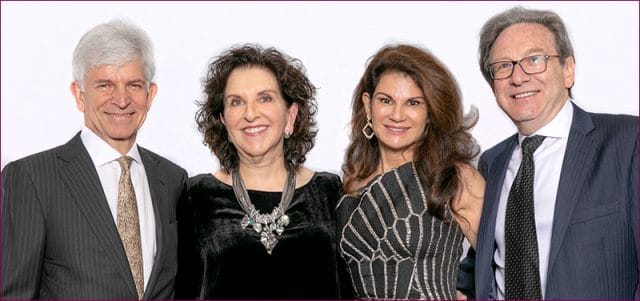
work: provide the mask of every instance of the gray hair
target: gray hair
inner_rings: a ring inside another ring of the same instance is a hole
[[[574,57],[574,53],[568,33],[564,24],[559,15],[554,12],[546,10],[542,10],[526,9],[520,6],[517,6],[503,12],[494,16],[487,21],[481,29],[479,46],[478,50],[479,54],[479,63],[481,71],[486,81],[493,87],[493,81],[487,68],[490,51],[495,41],[503,30],[514,24],[523,23],[533,23],[542,25],[552,33],[554,37],[557,53],[560,57],[560,63],[564,65],[566,57]],[[569,96],[571,92],[569,88]]]
[[[140,59],[143,68],[145,79],[148,85],[153,79],[155,72],[152,44],[146,32],[134,24],[121,20],[114,20],[96,26],[90,30],[81,38],[76,47],[73,54],[72,66],[73,78],[82,88],[85,75],[90,68],[105,65],[120,65],[135,59]]]

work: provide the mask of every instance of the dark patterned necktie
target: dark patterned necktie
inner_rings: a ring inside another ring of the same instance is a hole
[[[534,208],[534,197],[533,186],[535,170],[533,158],[533,154],[546,137],[537,135],[532,137],[525,138],[522,143],[522,161],[511,188],[508,198],[505,219],[505,295],[506,299],[533,300],[538,300],[542,299],[539,269],[539,263]]]
[[[132,274],[136,288],[138,299],[142,299],[144,290],[143,269],[143,265],[141,247],[141,238],[138,211],[135,193],[131,179],[130,171],[131,157],[123,156],[117,160],[121,167],[121,173],[119,181],[118,190],[117,221],[117,226],[126,254]]]

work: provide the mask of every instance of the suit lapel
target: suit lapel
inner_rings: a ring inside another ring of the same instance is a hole
[[[495,159],[489,171],[488,180],[489,178],[492,182],[487,184],[487,200],[491,200],[490,203],[491,208],[488,208],[491,215],[489,220],[491,221],[489,230],[491,231],[491,236],[492,238],[495,231],[496,224],[495,223],[501,195],[502,186],[503,186],[506,173],[513,150],[517,144],[517,133],[510,140],[503,150]]]
[[[107,256],[115,268],[122,276],[130,289],[132,294],[136,294],[134,283],[120,238],[95,167],[78,133],[71,141],[67,143],[59,154],[58,159],[62,161],[60,175],[71,195],[104,249]]]
[[[594,128],[590,115],[574,105],[574,115],[565,153],[556,200],[552,234],[551,238],[548,270],[551,272],[570,222],[573,210],[578,200],[584,182],[585,172],[592,165],[594,161],[595,150],[594,143],[588,135]],[[552,275],[548,272],[547,279]]]
[[[517,134],[509,138],[501,151],[493,158],[488,158],[489,162],[486,162],[486,166],[480,167],[487,170],[481,170],[486,180],[486,185],[483,212],[478,240],[482,245],[478,247],[478,251],[484,254],[477,254],[480,262],[476,265],[483,268],[482,275],[488,277],[483,280],[494,279],[491,275],[493,272],[491,263],[495,249],[495,240],[496,218],[500,200],[500,196],[506,172],[513,150],[517,144]],[[477,284],[483,286],[486,291],[478,296],[487,297],[492,289],[493,281],[483,281],[483,283]]]
[[[169,208],[167,199],[166,180],[166,175],[161,172],[159,166],[161,161],[151,153],[143,148],[139,147],[139,152],[143,162],[148,182],[151,195],[155,218],[157,247],[157,253],[145,292],[145,298],[149,298],[157,282],[165,255],[164,231],[164,225],[169,224]]]

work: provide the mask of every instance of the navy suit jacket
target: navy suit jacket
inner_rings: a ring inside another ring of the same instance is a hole
[[[632,116],[587,113],[574,105],[574,113],[561,173],[555,208],[548,266],[547,284],[544,290],[546,299],[632,299],[637,295],[638,282],[638,117]],[[496,297],[493,261],[495,246],[494,234],[496,226],[496,218],[501,189],[512,153],[518,142],[516,134],[485,152],[480,158],[479,169],[487,181],[475,260],[475,280],[477,299],[492,299]]]
[[[2,172],[2,299],[137,299],[134,282],[122,243],[95,168],[79,134],[62,146],[18,160],[7,165]],[[187,174],[183,169],[163,158],[139,146],[140,153],[148,180],[155,215],[157,251],[153,268],[144,295],[144,299],[169,299],[173,297],[177,255],[177,239],[176,206],[185,189]]]

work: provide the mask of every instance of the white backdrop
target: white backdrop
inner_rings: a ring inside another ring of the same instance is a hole
[[[318,87],[319,133],[306,165],[311,168],[339,173],[348,139],[348,127],[352,92],[364,69],[366,60],[385,43],[407,42],[428,48],[448,66],[459,82],[466,108],[473,104],[479,108],[480,120],[473,133],[484,150],[515,132],[515,128],[495,103],[491,90],[482,77],[477,66],[478,31],[489,17],[517,4],[530,8],[552,9],[563,18],[571,35],[576,55],[576,82],[573,93],[577,103],[586,110],[638,115],[638,44],[638,2],[160,2],[3,2],[1,13],[1,165],[36,152],[67,142],[81,128],[82,118],[69,91],[72,52],[81,35],[95,25],[117,18],[128,19],[144,28],[154,41],[159,91],[147,120],[140,133],[138,142],[186,168],[190,175],[211,172],[218,168],[218,162],[204,145],[194,123],[195,99],[201,99],[201,79],[211,58],[232,45],[253,42],[276,47],[303,62],[313,83]]]

